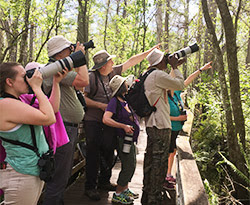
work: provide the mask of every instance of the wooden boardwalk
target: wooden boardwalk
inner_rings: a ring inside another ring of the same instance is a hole
[[[80,177],[74,184],[69,187],[65,193],[64,199],[65,201],[65,205],[107,205],[112,204],[111,200],[114,192],[109,191],[111,192],[100,191],[101,195],[101,200],[99,201],[93,201],[89,200],[87,196],[84,195],[84,177]],[[131,182],[129,185],[130,189],[134,191],[135,192],[140,194],[140,197],[134,201],[134,205],[138,205],[142,203],[140,203],[142,192],[143,170],[143,164],[144,154],[146,146],[147,140],[145,129],[145,128],[142,124],[139,139],[137,147],[138,147],[137,162],[136,170]],[[116,183],[120,169],[120,165],[119,161],[113,169],[112,178],[111,177],[111,182]],[[175,205],[175,191],[171,191],[170,193],[167,193],[169,197],[168,201],[163,202],[162,204]]]

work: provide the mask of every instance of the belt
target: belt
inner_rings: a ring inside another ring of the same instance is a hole
[[[78,123],[76,123],[64,122],[64,124],[65,126],[78,127]]]

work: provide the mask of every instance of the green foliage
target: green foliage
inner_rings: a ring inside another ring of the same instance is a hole
[[[208,193],[209,204],[212,205],[217,205],[220,203],[218,203],[219,201],[218,196],[212,189],[210,185],[208,180],[206,178],[204,181],[204,185],[207,195]]]
[[[234,164],[227,159],[220,151],[219,153],[223,159],[223,160],[218,162],[217,165],[220,165],[225,163],[229,166],[230,166],[232,170],[246,182],[248,183],[246,184],[250,184],[250,179],[247,177],[249,176],[247,176],[238,169],[237,168]],[[248,166],[248,175],[249,175],[250,170]],[[246,187],[248,190],[250,193],[250,188],[248,187]]]

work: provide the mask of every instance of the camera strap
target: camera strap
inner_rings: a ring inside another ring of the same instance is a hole
[[[106,97],[109,103],[109,101],[110,101],[106,90],[103,82],[101,78],[101,75],[98,70],[97,73],[96,73],[99,79],[100,80],[104,90]],[[97,87],[98,89],[98,84]]]
[[[0,136],[0,139],[4,141],[12,144],[21,146],[31,150],[35,152],[38,157],[40,157],[40,155],[38,151],[36,140],[34,127],[33,125],[29,125],[31,131],[32,141],[34,146],[31,145],[26,143],[15,140],[7,139]],[[4,92],[2,96],[2,97],[7,98],[12,98],[17,100],[21,100],[18,98],[17,98],[14,96],[8,93]],[[31,101],[31,104],[33,104],[35,100],[35,97],[33,97]]]
[[[26,143],[15,140],[7,139],[0,136],[0,138],[1,140],[12,144],[21,146],[31,150],[35,152],[38,157],[40,158],[40,154],[39,154],[36,141],[35,136],[34,126],[33,125],[29,125],[30,127],[32,137],[32,141],[34,146],[31,145]]]
[[[184,108],[180,100],[176,94],[175,92],[174,94],[176,97],[179,105],[177,105],[177,104],[174,100],[174,99],[171,94],[172,93],[168,93],[169,98],[172,100],[179,110],[179,111],[183,111],[184,109]]]

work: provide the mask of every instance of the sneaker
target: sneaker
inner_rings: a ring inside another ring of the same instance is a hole
[[[165,181],[163,185],[163,188],[166,190],[175,190],[175,187],[173,183],[169,183],[168,181]]]
[[[164,179],[170,183],[174,183],[175,184],[176,183],[176,179],[171,175],[172,176],[168,176]]]
[[[117,185],[112,183],[108,183],[106,184],[99,184],[98,187],[99,189],[109,191],[116,191],[116,189]]]
[[[125,204],[133,204],[133,199],[132,199],[126,195],[125,195],[123,191],[120,195],[116,195],[116,193],[113,194],[112,202],[116,203]]]
[[[85,195],[91,199],[92,200],[99,201],[101,198],[99,192],[95,189],[91,189],[89,190],[85,190]]]
[[[136,199],[139,198],[139,194],[137,193],[132,192],[130,189],[128,189],[123,192],[123,193],[129,197],[134,198],[132,199]]]

